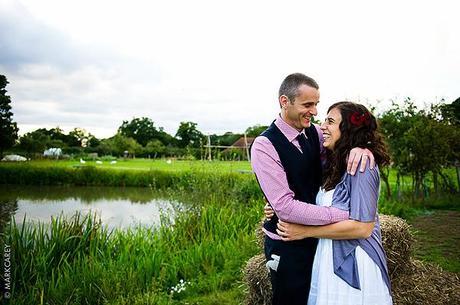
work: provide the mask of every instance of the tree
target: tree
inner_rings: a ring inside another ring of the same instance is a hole
[[[43,129],[39,129],[32,132],[27,133],[21,137],[19,143],[18,148],[24,151],[29,155],[36,153],[43,153],[45,149],[47,149],[50,142],[52,141],[49,135],[44,132],[43,133]]]
[[[439,111],[442,118],[452,125],[460,125],[460,97],[454,101],[450,104],[442,104],[438,106],[435,106],[434,112]]]
[[[119,128],[118,131],[121,135],[135,139],[138,143],[144,146],[150,141],[154,139],[158,136],[159,132],[154,125],[154,123],[151,119],[144,117],[140,118],[134,118],[129,122],[124,120],[122,124]]]
[[[251,127],[248,127],[245,132],[248,138],[249,137],[256,137],[259,135],[269,127],[267,126],[259,125],[255,125]]]
[[[156,139],[154,140],[153,140],[148,143],[147,144],[144,150],[145,153],[152,156],[154,158],[155,158],[164,154],[166,149],[162,142],[160,140]]]
[[[119,156],[123,156],[126,150],[130,155],[134,155],[138,154],[142,152],[142,147],[136,140],[132,138],[126,137],[118,133],[116,135],[108,139],[102,140],[98,148],[101,153],[107,155],[109,154]]]
[[[15,143],[18,138],[18,128],[16,123],[12,119],[13,114],[11,110],[11,101],[10,96],[6,95],[7,90],[5,89],[8,83],[7,79],[4,75],[0,75],[0,157],[2,157],[5,150],[11,148]]]
[[[430,171],[433,175],[433,183],[436,192],[438,187],[437,178],[439,174],[446,182],[448,178],[443,175],[442,169],[449,166],[449,160],[455,159],[459,154],[454,151],[458,151],[458,141],[459,129],[458,125],[451,125],[445,120],[435,110],[440,108],[432,106],[429,111],[425,110],[419,110],[410,99],[407,99],[402,107],[393,102],[392,108],[382,114],[379,119],[379,123],[389,145],[391,155],[394,166],[397,170],[397,186],[399,191],[400,179],[403,173],[407,173],[412,176],[414,196],[422,197],[427,190],[424,180]]]
[[[181,122],[177,132],[176,136],[179,140],[179,147],[183,148],[188,147],[193,147],[198,148],[204,139],[204,135],[196,128],[197,124],[193,122]]]

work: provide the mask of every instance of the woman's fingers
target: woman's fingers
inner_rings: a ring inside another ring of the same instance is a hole
[[[283,222],[284,221],[279,220],[277,224],[277,228],[285,234],[286,234],[290,233],[288,231],[287,223]]]
[[[266,205],[264,207],[264,214],[266,219],[269,220],[274,216],[274,212],[273,210],[267,202]]]

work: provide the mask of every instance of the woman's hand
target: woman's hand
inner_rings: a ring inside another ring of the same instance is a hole
[[[275,214],[274,211],[268,203],[267,201],[264,207],[264,211],[265,219],[267,220],[271,220],[271,216],[272,218]]]
[[[282,239],[283,241],[287,241],[300,240],[305,238],[310,237],[312,227],[303,225],[285,222],[279,220],[277,226],[277,230],[276,230],[278,234]]]

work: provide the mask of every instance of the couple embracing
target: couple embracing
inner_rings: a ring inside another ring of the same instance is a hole
[[[389,157],[382,138],[378,131],[375,117],[362,105],[349,102],[338,102],[329,107],[326,119],[320,126],[313,125],[311,121],[316,114],[319,100],[319,87],[314,79],[296,72],[286,77],[279,90],[280,115],[254,142],[251,148],[251,165],[268,203],[265,209],[267,220],[264,224],[265,240],[265,253],[271,278],[274,305],[388,305],[392,303],[390,283],[384,250],[382,246],[377,207],[380,180],[378,167],[389,163]]]

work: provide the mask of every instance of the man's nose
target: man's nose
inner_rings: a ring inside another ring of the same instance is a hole
[[[313,106],[310,111],[311,115],[316,116],[318,114],[317,107],[315,106]]]

